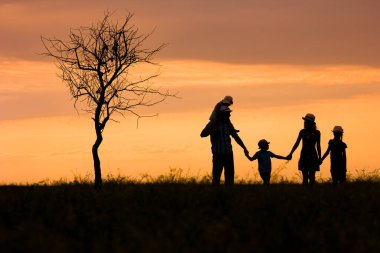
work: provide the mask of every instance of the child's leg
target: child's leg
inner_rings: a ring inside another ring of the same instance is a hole
[[[346,171],[345,170],[341,170],[339,174],[339,182],[342,183],[346,182]]]
[[[265,185],[269,185],[270,181],[270,172],[259,172],[261,178],[262,178],[264,186]]]
[[[346,174],[346,170],[343,170],[342,175],[342,182],[341,180],[342,183],[346,182],[346,177],[347,179]]]

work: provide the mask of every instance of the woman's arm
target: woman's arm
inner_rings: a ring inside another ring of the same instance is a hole
[[[321,164],[324,160],[329,154],[331,150],[330,145],[329,145],[326,151],[322,157],[320,162]]]
[[[291,151],[287,157],[288,158],[290,158],[291,160],[292,155],[294,152],[298,147],[302,138],[302,129],[299,133],[298,137]]]
[[[320,141],[321,135],[319,131],[318,132],[317,141],[316,146],[317,144],[317,151],[319,160],[321,160],[321,148]]]

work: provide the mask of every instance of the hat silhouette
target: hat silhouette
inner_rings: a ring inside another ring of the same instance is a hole
[[[309,113],[308,113],[305,115],[306,116],[301,119],[306,120],[314,122],[315,120],[315,116],[313,114]]]
[[[269,143],[266,139],[262,139],[258,142],[258,146],[261,147],[269,144],[270,142]]]
[[[343,133],[343,128],[340,126],[335,126],[332,131],[333,132],[338,132]]]

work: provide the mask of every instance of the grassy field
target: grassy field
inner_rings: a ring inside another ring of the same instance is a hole
[[[380,183],[376,181],[358,181],[336,186],[329,183],[320,183],[311,188],[292,183],[279,183],[264,187],[258,184],[237,184],[232,187],[222,187],[215,188],[206,183],[178,182],[166,182],[138,183],[113,180],[105,183],[101,191],[96,193],[91,184],[81,183],[59,183],[51,185],[0,186],[0,252],[285,252],[380,252]]]

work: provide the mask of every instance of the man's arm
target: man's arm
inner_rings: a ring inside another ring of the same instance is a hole
[[[249,155],[249,152],[241,139],[238,135],[235,129],[233,128],[231,132],[231,136],[235,139],[236,143],[240,145],[243,149],[246,156]]]

